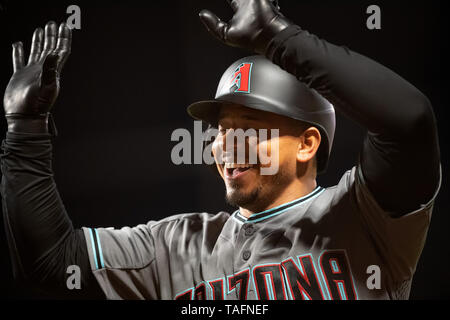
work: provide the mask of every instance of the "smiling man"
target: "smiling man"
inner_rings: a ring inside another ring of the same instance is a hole
[[[4,104],[8,127],[2,159],[2,189],[4,218],[15,274],[44,289],[55,291],[64,296],[72,294],[113,299],[335,299],[406,299],[426,237],[434,201],[440,185],[440,163],[435,121],[430,102],[420,91],[392,71],[374,61],[343,47],[336,46],[309,33],[287,19],[271,1],[265,0],[230,1],[235,14],[227,24],[208,11],[202,11],[199,16],[209,31],[225,44],[248,49],[260,55],[243,58],[231,65],[222,76],[215,99],[192,104],[188,110],[190,115],[219,130],[211,146],[217,169],[224,182],[228,201],[239,208],[233,213],[197,213],[181,214],[129,228],[90,228],[74,229],[58,194],[51,167],[51,128],[48,115],[58,94],[60,72],[70,50],[71,31],[62,23],[57,35],[55,23],[35,31],[29,62],[24,65],[22,44],[13,44],[14,73],[5,93]],[[316,175],[325,172],[332,146],[335,127],[334,106],[368,130],[357,164],[344,174],[337,185],[326,188],[316,185]],[[69,265],[79,265],[82,277],[82,289],[74,293],[66,288],[66,270]],[[249,136],[237,143],[227,137],[239,130],[264,130],[277,133],[254,139]],[[368,286],[367,270],[379,270],[380,285]],[[249,150],[241,162],[229,151]],[[278,169],[264,175],[263,169],[272,166]],[[250,161],[251,150],[257,154],[255,163]],[[263,154],[268,155],[269,162],[263,161]]]
[[[324,172],[328,161],[335,129],[335,114],[333,106],[315,91],[309,89],[292,75],[285,71],[262,56],[251,56],[236,61],[223,74],[214,100],[197,102],[188,107],[188,111],[194,118],[203,120],[213,127],[218,127],[218,134],[213,143],[212,148],[218,171],[225,183],[227,200],[232,204],[240,207],[241,213],[248,217],[254,212],[260,211],[292,201],[311,192],[317,187],[316,178],[317,171]],[[239,162],[239,156],[244,160]]]

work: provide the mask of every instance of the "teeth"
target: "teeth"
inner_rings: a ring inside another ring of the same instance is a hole
[[[229,163],[225,163],[225,169],[240,168],[249,168],[253,167],[253,165],[247,164],[243,164]]]

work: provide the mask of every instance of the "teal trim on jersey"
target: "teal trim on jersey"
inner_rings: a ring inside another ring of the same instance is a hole
[[[252,216],[257,216],[266,213],[274,211],[281,208],[281,207],[288,206],[297,202],[298,201],[304,200],[306,198],[311,197],[317,192],[323,188],[319,186],[317,186],[313,191],[306,195],[299,198],[286,203],[282,204],[278,206],[261,212],[252,214]]]
[[[91,228],[89,228],[89,231],[91,240],[91,244],[93,252],[93,261],[94,259],[96,269],[99,269],[98,266],[96,255],[96,250],[95,246],[93,233]]]
[[[267,210],[258,213],[252,214],[250,218],[245,217],[237,210],[233,216],[237,220],[244,223],[259,222],[280,214],[297,206],[320,195],[325,189],[319,186],[310,193],[295,200],[289,202]],[[255,220],[255,216],[259,216],[265,214],[263,217],[257,218]],[[272,215],[268,213],[273,212]]]
[[[96,236],[97,238],[97,242],[99,251],[100,261],[101,267],[103,268],[105,267],[104,264],[102,249],[100,239],[98,232],[98,231],[99,230],[95,229]]]
[[[258,222],[265,220],[272,217],[280,214],[286,211],[296,207],[297,206],[301,204],[300,202],[299,204],[298,204],[291,206],[290,207],[280,211],[278,211],[274,213],[257,219],[253,219],[250,221],[247,220],[245,223]],[[244,218],[246,218],[242,216],[243,215],[240,215]]]

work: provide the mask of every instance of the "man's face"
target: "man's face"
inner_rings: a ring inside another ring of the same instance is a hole
[[[212,149],[218,170],[225,183],[227,200],[230,204],[256,211],[267,206],[290,184],[298,177],[300,165],[296,158],[304,126],[298,121],[271,113],[238,106],[223,107],[220,113],[218,125],[219,133],[213,144]],[[244,139],[245,143],[234,143],[231,148],[227,136],[236,132],[237,129],[247,130],[252,129],[259,133],[263,128],[267,133],[267,139],[262,139],[259,134],[254,143],[249,143],[250,139]],[[245,147],[245,164],[237,164],[237,153],[242,152]],[[248,159],[252,150],[258,154],[256,164]],[[265,174],[263,168],[278,168],[274,174]],[[278,129],[278,135],[271,135],[271,129]],[[234,157],[230,157],[228,151],[234,149]],[[261,160],[260,154],[266,155],[265,160]],[[275,156],[274,152],[278,152],[278,156]]]

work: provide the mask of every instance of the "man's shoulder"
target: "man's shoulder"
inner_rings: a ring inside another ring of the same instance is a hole
[[[323,193],[323,197],[326,197],[339,198],[343,196],[349,192],[352,188],[355,182],[356,167],[351,167],[353,168],[349,169],[343,173],[338,182],[338,183],[328,187],[325,187],[325,189]]]

